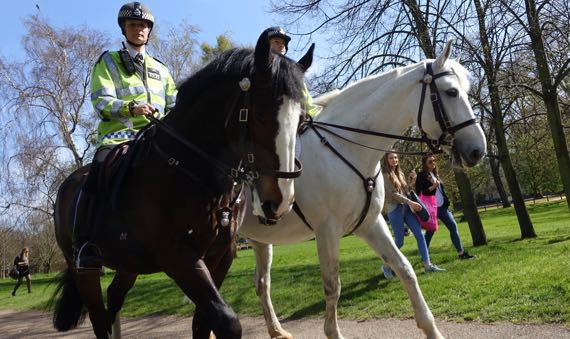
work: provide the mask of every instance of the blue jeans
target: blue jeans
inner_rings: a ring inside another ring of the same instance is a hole
[[[418,249],[423,262],[428,262],[429,258],[428,247],[424,238],[421,227],[417,218],[408,205],[401,204],[388,214],[388,217],[394,233],[395,239],[395,243],[398,248],[402,247],[404,243],[404,222],[406,223],[414,235],[417,242]]]
[[[452,242],[458,253],[461,253],[463,250],[458,230],[457,224],[452,214],[446,207],[440,206],[437,213],[438,215],[438,219],[440,219],[448,229],[450,233],[450,237]],[[435,232],[431,232],[425,231],[425,240],[428,247],[429,247],[432,238]]]

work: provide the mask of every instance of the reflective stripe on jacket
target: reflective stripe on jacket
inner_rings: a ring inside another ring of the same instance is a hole
[[[159,110],[158,117],[162,117],[174,107],[177,93],[175,84],[167,68],[161,63],[147,54],[145,56],[143,78],[137,71],[133,74],[128,73],[120,60],[118,51],[104,53],[94,67],[91,82],[91,99],[94,109],[101,119],[98,128],[96,148],[106,145],[115,145],[132,139],[138,130],[139,130],[150,122],[145,116],[138,116],[132,117],[129,112],[128,104],[134,100],[137,104],[150,103]]]

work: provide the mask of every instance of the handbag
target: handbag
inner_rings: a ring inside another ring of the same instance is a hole
[[[19,272],[15,264],[9,272],[9,276],[13,279],[18,279],[19,277]]]
[[[434,233],[438,230],[437,209],[438,209],[435,195],[425,195],[420,191],[419,198],[423,203],[429,214],[428,220],[420,220],[420,224],[423,229],[430,232]]]
[[[428,210],[425,205],[422,201],[418,196],[415,191],[412,190],[409,195],[410,200],[414,201],[422,206],[421,210],[417,212],[413,211],[418,217],[421,221],[428,221],[430,217]]]

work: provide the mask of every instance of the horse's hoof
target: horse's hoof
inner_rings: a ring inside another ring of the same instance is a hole
[[[293,336],[288,332],[281,328],[277,329],[276,329],[269,331],[270,337],[273,339],[293,339]]]

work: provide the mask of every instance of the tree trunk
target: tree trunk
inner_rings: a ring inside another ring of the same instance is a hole
[[[489,162],[493,179],[495,183],[503,208],[507,208],[511,206],[507,193],[501,179],[499,162],[495,159],[490,157]]]
[[[526,13],[528,18],[530,39],[537,66],[538,77],[542,88],[542,97],[546,107],[548,123],[550,128],[559,169],[568,207],[570,209],[570,179],[570,157],[562,124],[557,92],[556,86],[553,82],[546,54],[535,1],[533,0],[525,0]]]
[[[497,145],[499,160],[507,181],[508,186],[511,193],[514,206],[521,232],[521,237],[524,238],[536,237],[536,235],[517,180],[516,173],[513,168],[507,145],[500,102],[500,96],[496,81],[493,60],[485,23],[485,15],[480,0],[474,0],[476,8],[479,25],[479,31],[484,62],[483,66],[487,83],[491,105],[491,111]]]
[[[485,233],[482,225],[473,194],[470,181],[465,173],[461,171],[454,170],[456,180],[462,200],[464,213],[470,229],[474,245],[475,246],[487,244]],[[434,47],[432,47],[428,26],[421,12],[417,1],[405,0],[404,3],[411,11],[415,26],[414,33],[427,58],[436,58]]]
[[[464,171],[458,169],[454,169],[455,179],[459,189],[463,204],[463,212],[466,220],[469,226],[473,244],[473,246],[477,246],[486,245],[487,243],[486,235],[480,218],[473,194],[470,181],[468,177]]]

